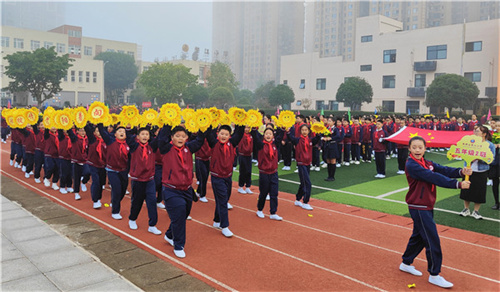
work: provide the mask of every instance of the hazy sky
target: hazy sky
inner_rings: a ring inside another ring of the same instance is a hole
[[[203,58],[204,48],[211,49],[212,25],[212,2],[203,2],[76,2],[65,2],[66,10],[65,24],[83,26],[83,36],[136,43],[142,46],[142,59],[146,61],[153,61],[157,57],[160,61],[165,58],[172,59],[173,55],[180,59],[182,44],[188,44],[190,48],[189,53],[190,59],[195,46],[200,48],[200,59]]]

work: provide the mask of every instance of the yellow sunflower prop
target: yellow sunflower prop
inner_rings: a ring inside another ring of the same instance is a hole
[[[279,120],[276,116],[273,115],[271,118],[274,123],[276,127],[281,128],[282,128],[281,124]]]
[[[81,128],[85,127],[86,123],[87,125],[88,117],[88,113],[86,109],[82,107],[78,107],[78,108],[73,109],[72,114],[72,118],[74,123],[76,127]]]
[[[231,125],[231,121],[227,113],[223,110],[219,110],[220,114],[220,125]]]
[[[140,122],[140,115],[138,110],[135,105],[130,105],[132,106],[123,106],[122,109],[121,113],[119,114],[121,123],[126,124],[130,124],[132,127],[138,125]]]
[[[239,108],[235,107],[231,107],[228,112],[229,118],[234,124],[239,125],[244,125],[247,115],[247,114],[244,109]]]
[[[161,107],[160,112],[160,116],[163,122],[173,127],[178,126],[181,122],[181,110],[178,104],[172,103],[166,103]]]
[[[185,121],[191,117],[195,116],[195,110],[190,108],[186,108],[181,111],[181,115]]]
[[[247,117],[245,123],[248,126],[252,128],[256,128],[260,127],[263,123],[262,122],[262,115],[259,111],[252,109],[248,111],[247,112]]]
[[[202,130],[200,131],[205,132],[210,126],[212,122],[211,118],[211,114],[209,110],[207,109],[200,109],[196,111],[196,120],[199,130]]]
[[[148,124],[155,125],[153,124],[157,123],[158,112],[156,110],[152,109],[147,109],[149,110],[144,111],[141,118],[141,126],[145,126]]]
[[[111,119],[112,126],[113,125],[115,125],[119,123],[120,122],[120,118],[118,114],[116,114],[112,113],[111,115],[110,113]]]
[[[185,120],[185,126],[188,131],[192,133],[196,133],[200,130],[199,129],[197,121],[197,115],[193,115],[189,117]]]
[[[325,133],[326,130],[327,132],[327,128],[323,125],[325,124],[321,123],[317,122],[318,123],[314,123],[311,127],[311,131],[316,134],[320,134]]]
[[[56,111],[55,110],[53,107],[52,107],[50,106],[46,108],[44,112],[44,114],[51,114]]]
[[[54,121],[54,119],[53,115],[55,114],[55,111],[45,111],[43,117],[43,121],[45,128],[49,129],[55,126]]]
[[[56,128],[66,130],[70,130],[73,126],[73,120],[71,111],[68,109],[63,109],[65,110],[56,111],[54,118]]]
[[[3,109],[2,112],[2,118],[3,116],[6,120],[7,118],[7,117],[11,115],[13,111],[12,109]]]
[[[103,126],[109,126],[114,125],[113,122],[113,118],[110,113],[103,115],[103,122],[102,120]],[[126,125],[128,124],[123,124]]]
[[[220,111],[216,107],[212,107],[209,109],[210,115],[211,113],[212,122],[211,124],[213,128],[215,128],[219,125],[221,117]]]
[[[109,115],[109,109],[104,103],[100,102],[95,102],[93,103],[92,103],[88,110],[88,121],[94,124],[104,123],[103,122],[108,118],[105,116]]]
[[[26,117],[26,110],[24,109],[20,109],[16,110],[13,116],[14,116],[14,123],[17,128],[21,128],[21,129],[26,127],[28,123],[28,121]]]
[[[281,111],[279,115],[279,121],[281,126],[285,128],[289,128],[293,126],[295,123],[295,119],[296,121],[295,115],[292,111],[284,110],[285,111]]]
[[[38,112],[34,110],[33,111],[33,108],[26,111],[26,117],[28,121],[28,124],[33,125],[37,124],[38,122]]]
[[[6,117],[6,121],[10,128],[15,128],[17,127],[15,123],[15,119],[13,115],[11,114],[10,114]]]

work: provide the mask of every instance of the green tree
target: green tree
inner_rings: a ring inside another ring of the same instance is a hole
[[[175,102],[179,102],[190,86],[194,86],[196,84],[198,77],[189,73],[190,69],[181,64],[174,65],[170,63],[158,63],[153,65],[139,76],[138,83],[145,88],[147,96],[152,99],[156,99],[156,102],[159,104]]]
[[[209,92],[207,88],[201,85],[196,84],[196,85],[189,86],[186,91],[183,95],[183,99],[186,105],[192,105],[196,107],[202,108],[206,106],[209,100]]]
[[[151,99],[147,97],[145,89],[141,86],[137,86],[137,88],[131,91],[129,97],[129,102],[132,103],[137,104],[135,105],[141,106],[143,101],[144,102],[147,101],[151,101]]]
[[[207,78],[207,82],[209,90],[211,91],[219,87],[224,87],[230,89],[233,94],[240,84],[236,80],[235,74],[231,70],[228,65],[219,61],[215,61],[210,67],[210,71]]]
[[[39,106],[46,100],[51,98],[56,94],[62,90],[60,84],[63,77],[67,75],[68,68],[73,66],[69,63],[75,60],[69,58],[68,54],[57,56],[54,47],[48,49],[44,48],[40,48],[32,52],[26,51],[14,53],[3,58],[10,64],[5,67],[4,74],[13,80],[4,89],[13,93],[24,92],[29,92],[37,101]]]
[[[213,90],[210,94],[209,99],[210,103],[218,108],[227,108],[230,106],[234,104],[234,96],[231,90],[225,87],[218,87]]]
[[[98,60],[102,60],[104,63],[104,84],[106,101],[111,104],[116,104],[119,96],[123,94],[135,80],[138,74],[138,70],[133,57],[127,54],[112,52],[102,52],[93,59]]]
[[[294,102],[295,99],[293,90],[287,85],[281,84],[278,85],[272,89],[269,95],[269,104],[272,106],[277,106],[279,105],[286,106],[293,102]]]
[[[368,103],[372,102],[373,91],[371,85],[364,79],[360,77],[350,77],[343,83],[339,87],[337,91],[336,97],[336,101],[342,102],[352,110],[359,110],[364,102]]]
[[[261,100],[268,100],[269,97],[272,90],[273,89],[275,88],[275,83],[274,81],[270,81],[260,86],[256,89],[255,90],[254,96],[256,101]]]
[[[253,104],[254,100],[254,93],[251,91],[247,89],[242,89],[244,90],[237,90],[234,94],[236,102],[239,105],[248,105]]]
[[[443,110],[443,107],[447,107],[451,111],[452,108],[460,108],[463,110],[472,106],[478,100],[479,90],[475,83],[462,76],[454,74],[444,74],[434,79],[427,89],[425,104],[430,107],[437,107]]]

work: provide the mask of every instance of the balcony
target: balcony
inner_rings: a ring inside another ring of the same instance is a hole
[[[486,96],[491,98],[492,97],[496,97],[497,95],[497,87],[486,87],[485,90],[485,94]]]
[[[407,96],[410,97],[425,97],[425,87],[411,87],[407,88]]]
[[[421,72],[423,72],[436,71],[437,63],[437,61],[423,61],[421,62],[415,62],[414,65],[414,71]]]

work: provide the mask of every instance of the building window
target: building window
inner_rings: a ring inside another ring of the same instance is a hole
[[[329,110],[338,111],[338,109],[339,103],[336,101],[330,100],[329,103]]]
[[[382,110],[385,112],[395,112],[395,101],[387,101],[383,100],[382,103]]]
[[[478,41],[474,42],[467,42],[465,47],[465,51],[468,52],[478,51],[482,51],[482,41]]]
[[[413,30],[417,29],[417,25],[415,24],[412,25],[412,30]]]
[[[78,73],[79,77],[79,82],[83,82],[83,71],[79,71],[79,75]]]
[[[65,50],[66,45],[61,43],[57,43],[57,52],[60,53],[65,53],[66,49]]]
[[[1,47],[9,47],[10,45],[10,39],[11,38],[2,36],[1,39]]]
[[[132,51],[128,51],[127,54],[133,57],[134,57],[134,52]]]
[[[14,48],[20,49],[24,49],[24,39],[14,38]]]
[[[361,41],[362,43],[367,42],[372,42],[372,35],[368,35],[366,36],[361,36]]]
[[[448,58],[447,57],[447,45],[439,45],[435,46],[428,46],[427,49],[427,60],[444,59]]]
[[[71,73],[71,82],[75,82],[75,71],[72,70]]]
[[[115,50],[113,49],[107,49],[106,52],[115,52]]]
[[[320,100],[316,101],[316,110],[320,110],[324,109],[324,101],[318,101]]]
[[[426,74],[415,74],[415,87],[425,87],[426,85]]]
[[[288,80],[283,80],[283,84],[286,85],[288,84]]]
[[[464,72],[464,77],[468,79],[473,82],[480,82],[481,80],[481,72],[466,72],[465,74]]]
[[[88,46],[84,46],[84,55],[88,56],[92,56],[92,47]]]
[[[40,48],[40,41],[31,40],[31,50],[35,50]]]
[[[93,83],[96,83],[97,81],[97,72],[93,72]]]
[[[81,38],[81,31],[69,30],[68,29],[68,34],[70,37],[74,37]]]
[[[81,51],[81,47],[79,46],[73,45],[69,45],[68,48],[68,52],[73,55],[80,55]]]
[[[360,71],[372,71],[372,65],[360,65]]]
[[[354,78],[352,77],[344,77],[344,82],[347,82],[350,78]]]
[[[419,108],[420,101],[406,101],[406,112],[411,115],[411,114],[415,114],[420,113]]]
[[[49,49],[51,47],[53,47],[53,42],[49,42],[45,41],[44,44],[44,48]]]
[[[383,61],[385,63],[395,63],[396,61],[396,50],[384,50]]]
[[[88,71],[86,71],[86,82],[89,83],[90,81],[90,72]]]
[[[305,89],[305,79],[301,79],[300,82],[299,89]]]
[[[63,77],[63,81],[66,82],[68,81],[68,77],[67,74]]]
[[[434,79],[438,77],[447,74],[445,73],[435,73],[434,75]]]
[[[383,88],[395,88],[395,75],[391,75],[389,76],[383,76]]]
[[[319,78],[317,79],[316,90],[326,90],[326,78]]]

